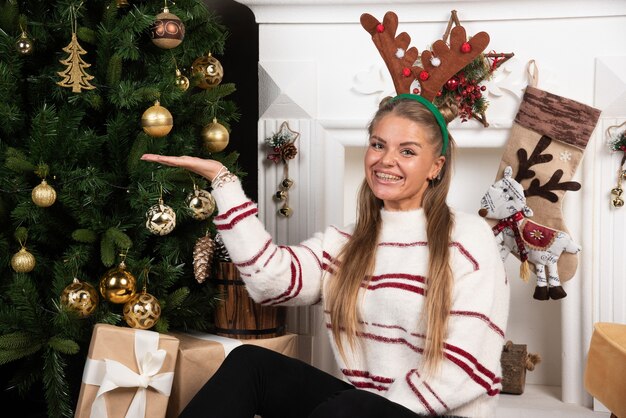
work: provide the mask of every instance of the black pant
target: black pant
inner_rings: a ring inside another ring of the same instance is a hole
[[[183,418],[253,418],[256,413],[264,418],[415,418],[419,416],[408,409],[377,394],[357,389],[353,386],[304,362],[255,345],[243,344],[232,351],[215,374],[198,392],[180,415]]]

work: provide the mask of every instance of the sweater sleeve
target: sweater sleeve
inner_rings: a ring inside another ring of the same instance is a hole
[[[307,305],[316,303],[320,300],[322,277],[322,242],[323,234],[319,233],[298,245],[292,246],[279,246],[273,243],[272,239],[257,216],[257,205],[246,196],[238,179],[224,184],[212,191],[218,207],[218,213],[214,219],[214,223],[233,262],[237,267],[251,297],[258,303],[269,305]]]
[[[428,375],[424,372],[421,360],[416,358],[415,366],[396,378],[386,395],[389,399],[399,403],[418,413],[428,415],[441,415],[452,411],[465,416],[473,416],[470,411],[463,410],[464,405],[470,403],[475,406],[478,398],[496,396],[501,388],[501,374],[500,359],[508,316],[509,300],[509,288],[504,267],[491,230],[482,218],[460,218],[462,232],[457,234],[451,246],[451,260],[454,278],[453,298],[444,345],[444,357],[437,371]],[[459,409],[468,415],[461,414]]]

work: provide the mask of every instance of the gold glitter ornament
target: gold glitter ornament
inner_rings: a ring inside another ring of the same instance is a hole
[[[217,122],[217,118],[214,118],[212,123],[207,124],[203,129],[201,133],[205,149],[210,153],[219,152],[227,147],[229,140],[229,132],[224,126]]]
[[[197,58],[192,64],[192,73],[199,80],[197,86],[203,89],[209,89],[220,84],[224,75],[223,67],[219,61],[209,53],[208,55]]]
[[[62,292],[60,300],[62,305],[71,310],[77,313],[80,317],[85,318],[95,311],[98,305],[99,299],[96,289],[89,283],[80,281],[76,278],[74,278],[72,283],[65,287]]]
[[[42,207],[48,207],[52,205],[56,200],[57,195],[55,190],[52,186],[48,185],[44,178],[41,183],[32,190],[31,196],[33,201],[37,206]]]
[[[120,304],[128,302],[136,293],[136,278],[127,270],[123,260],[118,266],[107,271],[102,277],[99,284],[100,293],[103,297],[106,300],[113,303]]]
[[[186,201],[188,207],[190,208],[193,218],[197,220],[204,220],[209,218],[215,210],[216,206],[215,200],[208,190],[199,189],[194,184],[194,191],[188,194]]]
[[[180,70],[176,68],[176,86],[182,91],[186,91],[189,87],[190,83],[188,78],[182,74]]]
[[[34,268],[36,264],[36,260],[33,254],[27,251],[23,245],[22,248],[16,253],[15,253],[11,259],[11,266],[15,272],[20,273],[27,273],[31,272]]]
[[[165,49],[171,49],[176,47],[182,43],[185,35],[185,27],[182,21],[175,15],[171,13],[167,7],[165,7],[162,12],[158,14],[150,32],[151,39],[154,44],[160,48]]]
[[[159,319],[161,314],[161,307],[156,297],[146,292],[145,287],[142,293],[137,294],[130,299],[123,307],[123,316],[127,324],[131,327],[137,329],[148,329],[153,327]]]
[[[28,55],[32,53],[34,48],[32,39],[28,35],[24,30],[22,32],[15,45],[18,52],[23,55]]]
[[[144,132],[153,137],[162,137],[168,134],[173,127],[173,118],[171,113],[165,107],[161,106],[159,100],[156,100],[154,105],[148,108],[142,115],[141,122]]]
[[[164,204],[162,199],[159,199],[159,203],[150,207],[146,213],[146,228],[153,234],[162,236],[170,233],[176,227],[176,214],[172,208]]]

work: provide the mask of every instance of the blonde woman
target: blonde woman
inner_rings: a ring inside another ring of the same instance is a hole
[[[365,179],[360,189],[356,224],[345,227],[333,226],[296,246],[276,246],[256,216],[256,205],[245,196],[238,179],[216,161],[185,156],[173,157],[145,154],[143,160],[184,168],[210,179],[219,211],[214,222],[231,257],[236,264],[251,296],[259,303],[291,306],[323,303],[332,348],[343,376],[341,380],[298,360],[251,345],[243,345],[232,351],[218,371],[184,409],[181,417],[252,418],[256,413],[264,418],[363,418],[436,416],[493,417],[501,383],[500,357],[508,315],[509,291],[505,271],[491,230],[482,218],[449,209],[446,200],[452,174],[453,142],[442,114],[428,101],[417,95],[400,95],[384,103],[369,124],[369,145],[364,158]]]

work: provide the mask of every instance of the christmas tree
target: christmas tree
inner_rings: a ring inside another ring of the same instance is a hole
[[[212,246],[202,237],[215,235],[212,226],[213,209],[207,181],[187,172],[140,161],[142,153],[211,157],[220,160],[234,173],[245,176],[238,164],[238,153],[226,151],[229,127],[238,120],[237,106],[227,97],[236,90],[232,83],[222,83],[223,69],[216,56],[223,54],[228,32],[216,15],[201,0],[153,1],[8,0],[0,3],[0,319],[0,371],[3,394],[15,402],[25,398],[42,405],[48,417],[72,417],[93,325],[97,323],[142,327],[158,332],[210,329],[217,294],[206,279],[206,260],[196,261],[203,268],[201,279],[194,271],[194,254],[209,258]],[[124,308],[141,293],[153,298],[152,322],[142,323]]]

